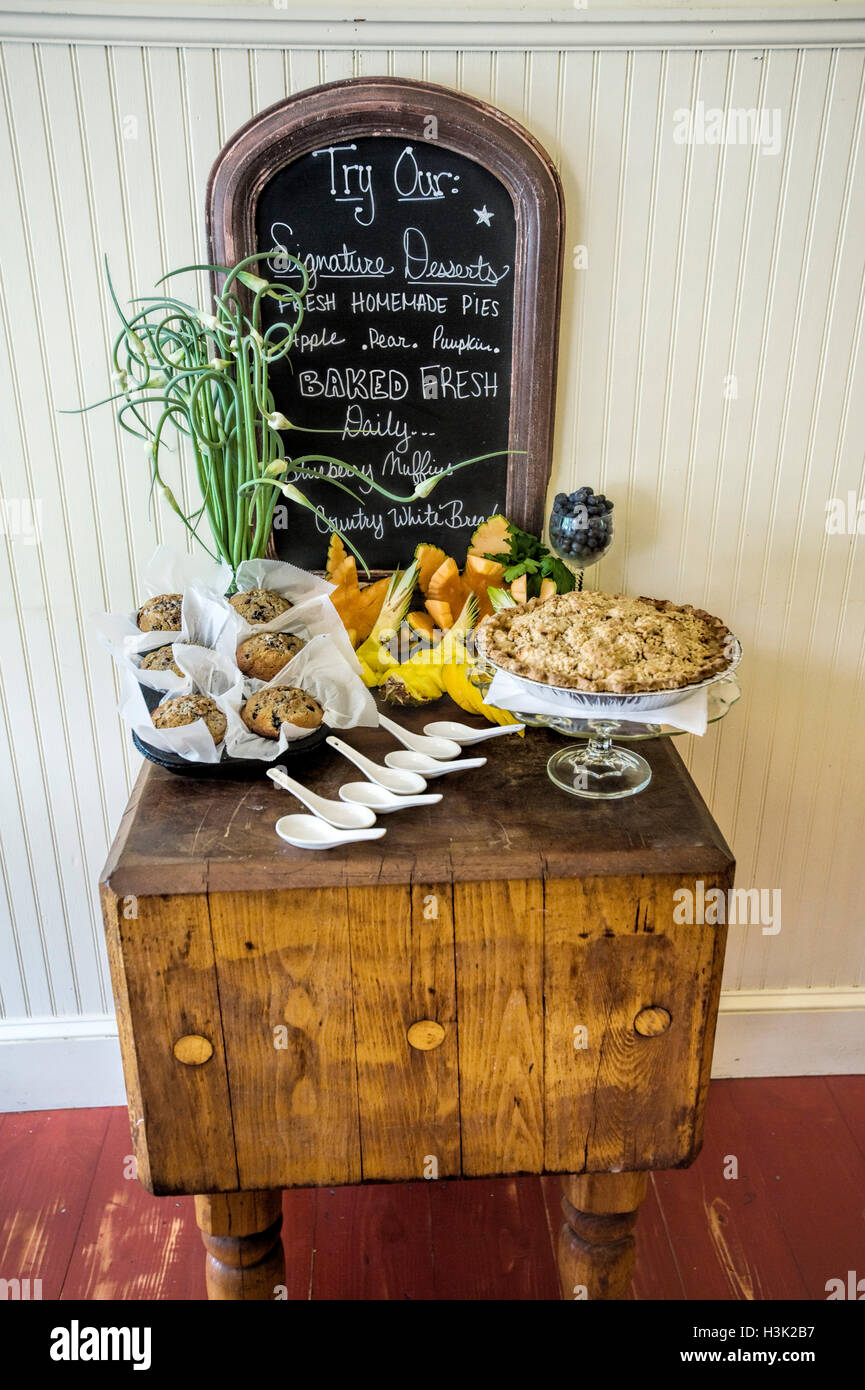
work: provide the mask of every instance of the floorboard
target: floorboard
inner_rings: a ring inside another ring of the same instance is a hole
[[[826,1084],[861,1154],[865,1159],[865,1074],[825,1078]]]
[[[0,1136],[0,1275],[5,1278],[40,1279],[42,1299],[58,1299],[76,1247],[85,1206],[99,1170],[104,1141],[112,1115],[120,1113],[107,1109],[14,1113],[4,1116]]]
[[[702,1152],[690,1170],[655,1173],[654,1181],[665,1223],[675,1248],[686,1299],[699,1301],[719,1299],[748,1301],[805,1297],[807,1293],[776,1205],[776,1177],[783,1154],[757,1143],[757,1132],[770,1121],[765,1112],[757,1125],[746,1108],[740,1083],[719,1081],[711,1087]],[[757,1111],[765,1106],[768,1088],[761,1079]]]
[[[826,1282],[855,1270],[864,1277],[862,1226],[865,1185],[865,1077],[720,1080],[711,1087],[703,1150],[691,1169],[652,1174],[637,1230],[637,1264],[631,1297],[640,1300],[727,1300],[826,1299]],[[559,1180],[519,1177],[465,1182],[434,1182],[285,1192],[283,1202],[288,1300],[546,1301],[558,1298],[555,1249],[561,1217]],[[197,1300],[205,1297],[204,1260],[191,1197],[153,1199],[135,1179],[126,1111],[114,1108],[0,1115],[0,1278],[41,1279],[43,1299]]]
[[[328,1300],[422,1300],[434,1298],[434,1278],[429,1189],[425,1182],[317,1190],[316,1199],[315,1251],[312,1280],[312,1298]]]
[[[802,1297],[825,1300],[827,1281],[863,1267],[863,1238],[862,1209],[865,1204],[865,1160],[824,1077],[764,1079],[758,1087],[717,1083],[735,1110],[752,1161],[762,1172],[768,1206],[785,1241],[803,1289]],[[754,1265],[774,1289],[783,1272],[793,1272],[780,1253],[774,1264],[758,1235]]]
[[[430,1184],[435,1265],[434,1297],[439,1300],[558,1300],[559,1286],[539,1178],[516,1177]]]
[[[63,1287],[62,1298],[76,1300],[192,1300],[205,1298],[204,1265],[191,1196],[154,1198],[142,1188],[135,1177],[127,1112],[119,1109],[112,1111],[100,1161],[83,1214],[76,1247]]]

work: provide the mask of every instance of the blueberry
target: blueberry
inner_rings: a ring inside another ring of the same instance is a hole
[[[560,493],[555,496],[554,503],[554,508],[557,510],[562,510],[568,501],[568,497],[565,493]]]
[[[585,502],[591,494],[591,489],[583,487],[571,494],[571,501],[579,504]]]
[[[605,504],[606,500],[605,496],[602,494],[595,494],[595,501],[603,506]]]

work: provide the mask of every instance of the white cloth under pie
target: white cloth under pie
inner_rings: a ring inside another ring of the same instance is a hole
[[[668,725],[696,735],[704,735],[708,725],[708,687],[703,687],[660,709],[630,709],[626,700],[618,701],[608,696],[602,705],[589,703],[590,695],[584,696],[586,703],[564,702],[560,696],[528,692],[524,683],[504,671],[498,670],[484,698],[484,703],[516,713],[543,714],[582,719],[615,718],[637,724]]]

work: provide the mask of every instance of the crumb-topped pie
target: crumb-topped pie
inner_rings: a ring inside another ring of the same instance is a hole
[[[542,600],[537,598],[487,617],[477,629],[478,648],[491,662],[526,679],[550,685],[590,692],[624,694],[679,689],[707,680],[732,664],[729,630],[718,618],[688,605],[679,606],[665,600],[590,592],[570,592]]]

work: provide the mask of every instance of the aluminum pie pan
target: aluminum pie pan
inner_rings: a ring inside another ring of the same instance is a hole
[[[731,640],[734,645],[732,658],[724,668],[702,681],[678,689],[635,693],[591,692],[556,686],[524,677],[505,667],[497,665],[484,651],[479,641],[478,650],[480,659],[487,667],[511,679],[524,689],[527,695],[536,698],[555,696],[561,699],[563,705],[571,707],[608,707],[613,710],[647,711],[664,709],[676,704],[696,691],[707,687],[728,676],[737,668],[742,658],[742,647],[740,641],[731,635]]]

